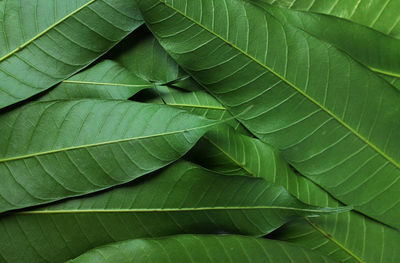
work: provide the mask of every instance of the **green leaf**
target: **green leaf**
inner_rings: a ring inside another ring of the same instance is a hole
[[[254,1],[267,12],[279,19],[283,23],[287,23],[307,32],[319,39],[327,42],[342,50],[366,66],[373,71],[389,76],[400,77],[400,44],[400,39],[395,39],[367,27],[357,24],[353,22],[330,16],[312,13],[300,12],[282,8],[277,8],[267,4],[258,1]]]
[[[239,174],[264,178],[268,181],[285,187],[291,193],[302,201],[313,205],[334,207],[342,205],[334,199],[325,191],[306,178],[294,172],[273,148],[257,139],[242,135],[230,129],[224,129],[218,125],[207,133],[191,151],[196,160],[208,168],[219,172],[231,174]],[[291,222],[286,225],[276,233],[272,233],[271,237],[299,244],[335,258],[343,262],[366,262],[371,263],[382,262],[391,262],[393,258],[400,258],[400,252],[398,248],[400,243],[400,233],[388,227],[358,213],[351,211],[351,212]]]
[[[163,84],[175,81],[181,77],[181,74],[179,66],[165,51],[147,28],[141,27],[130,35],[115,47],[107,56],[108,57],[116,61],[138,76],[150,82],[153,82],[159,84]]]
[[[387,82],[351,59],[348,55],[294,27],[282,24],[263,10],[251,4],[236,0],[225,0],[226,5],[209,5],[203,0],[189,3],[185,0],[153,0],[138,2],[147,24],[166,49],[182,67],[190,73],[212,93],[256,136],[279,149],[285,158],[303,174],[327,190],[338,199],[347,204],[353,204],[357,210],[394,227],[400,227],[400,202],[392,197],[400,190],[400,133],[394,132],[400,129],[398,118],[400,111],[400,94]]]
[[[154,87],[155,85],[142,79],[132,73],[117,63],[111,60],[103,60],[98,63],[64,81],[42,97],[38,100],[45,101],[68,99],[86,98],[109,99],[128,99],[134,95],[142,89]]]
[[[158,86],[153,90],[157,96],[150,99],[144,101],[150,103],[164,104],[182,109],[194,114],[210,119],[215,120],[224,120],[225,124],[229,125],[242,133],[246,134],[248,133],[238,121],[234,119],[232,115],[228,112],[226,108],[211,95],[204,91],[196,91],[186,92],[172,88],[164,86]]]
[[[131,262],[193,262],[204,263],[213,262],[218,263],[222,262],[237,263],[245,262],[252,263],[292,262],[301,263],[312,263],[319,262],[332,263],[337,261],[304,248],[298,247],[288,243],[264,239],[260,239],[242,236],[237,236],[229,235],[225,236],[207,235],[181,235],[161,238],[131,240],[107,245],[90,251],[73,260],[69,261],[70,263],[97,262],[95,263],[116,262],[126,263]]]
[[[124,183],[160,168],[182,157],[215,122],[163,105],[154,105],[120,101],[79,100],[75,101],[47,102],[32,103],[0,116],[0,172],[1,176],[0,195],[0,212],[50,202],[68,197],[81,195]]]
[[[140,25],[142,21],[133,1],[123,0],[80,0],[69,3],[62,0],[52,0],[41,2],[32,1],[28,3],[10,0],[2,1],[1,15],[0,53],[0,108],[19,102],[49,88],[72,75],[92,62],[108,50]]]
[[[339,0],[335,1],[327,0],[320,0],[316,1],[312,0],[249,0],[251,1],[268,3],[292,9],[305,11],[315,13],[319,13],[344,18],[360,24],[374,29],[390,36],[400,39],[400,15],[398,11],[400,8],[400,2],[396,0]]]
[[[260,178],[238,177],[219,175],[187,162],[178,162],[159,173],[147,177],[143,180],[91,196],[78,198],[30,211],[25,211],[3,216],[0,220],[0,258],[10,262],[60,262],[77,256],[89,249],[112,242],[136,238],[161,236],[180,233],[217,233],[226,232],[260,236],[270,232],[289,220],[299,217],[320,215],[346,211],[346,207],[332,209],[310,206],[300,202],[292,196],[282,187],[271,184]],[[14,253],[16,247],[25,253]]]

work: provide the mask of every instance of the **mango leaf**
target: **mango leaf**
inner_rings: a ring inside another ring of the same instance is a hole
[[[400,39],[395,39],[367,27],[342,19],[331,16],[290,10],[283,8],[277,8],[261,2],[255,2],[259,6],[269,13],[277,18],[283,23],[287,23],[299,28],[309,33],[319,39],[327,42],[342,50],[366,66],[373,71],[385,75],[395,77],[400,77],[400,44]]]
[[[97,262],[95,263],[118,262],[122,263],[135,262],[139,263],[144,262],[183,262],[204,263],[213,262],[217,263],[221,262],[238,263],[246,262],[253,263],[262,263],[285,262],[307,263],[322,262],[329,263],[338,262],[330,258],[301,247],[295,246],[289,243],[242,236],[229,235],[225,236],[209,235],[180,235],[170,237],[147,239],[139,239],[110,244],[105,246],[94,249],[69,262],[76,263]]]
[[[178,87],[189,91],[202,90],[198,83],[188,76],[160,45],[157,40],[146,27],[142,26],[122,41],[106,55],[106,57],[116,61],[133,73],[148,81],[161,85],[166,85]]]
[[[165,51],[147,28],[142,26],[142,27],[135,31],[109,52],[106,57],[116,61],[136,75],[150,82],[153,82],[159,84],[163,84],[175,81],[181,77],[180,73],[181,73],[179,66]]]
[[[257,139],[242,135],[230,129],[224,129],[218,126],[209,131],[191,151],[196,161],[215,171],[232,175],[239,173],[243,175],[259,177],[283,186],[291,193],[302,201],[313,205],[337,207],[343,204],[334,199],[325,191],[306,178],[294,172],[281,157],[275,149]],[[400,257],[400,253],[398,249],[400,242],[400,233],[388,227],[358,213],[352,211],[345,213],[291,222],[284,226],[276,233],[272,233],[271,238],[285,240],[299,244],[335,258],[343,262],[367,262],[371,263],[380,262],[391,262],[393,258]]]
[[[232,129],[219,125],[207,132],[189,153],[190,159],[216,172],[225,174],[261,177],[269,181],[283,186],[299,199],[306,203],[322,206],[337,206],[342,205],[325,191],[304,177],[297,174],[291,169],[274,148],[256,139],[240,134]],[[376,222],[358,213],[352,211],[345,213],[291,222],[284,226],[276,233],[271,234],[272,238],[284,240],[302,245],[334,258],[343,262],[366,262],[370,263],[381,262],[390,262],[394,258],[400,257],[398,247],[400,243],[400,234],[391,228]],[[176,91],[169,93],[165,89],[161,96],[167,105],[177,105],[188,100],[190,95],[195,93],[187,93]],[[191,113],[201,114],[200,108]],[[379,236],[379,245],[375,244]]]
[[[34,0],[28,3],[17,1],[7,0],[2,2],[0,26],[0,84],[0,108],[19,102],[49,88],[72,75],[92,62],[107,51],[131,32],[143,23],[133,1],[123,0],[81,0],[72,2],[60,0],[43,1],[40,5]]]
[[[254,135],[278,148],[286,159],[303,174],[325,189],[342,202],[355,205],[355,209],[369,216],[394,227],[400,227],[400,201],[392,198],[400,190],[400,133],[394,132],[399,129],[400,95],[390,84],[327,43],[319,40],[303,31],[289,25],[284,25],[261,9],[249,3],[237,0],[226,0],[226,7],[207,5],[204,0],[190,3],[184,0],[153,0],[138,2],[147,24],[166,49],[178,63],[201,83],[236,116],[251,106],[250,110],[237,117]]]
[[[339,0],[335,1],[327,0],[258,0],[249,0],[256,2],[262,2],[276,5],[287,8],[315,13],[319,13],[344,18],[360,24],[374,29],[390,36],[400,39],[400,15],[398,11],[400,8],[400,2],[396,0]]]
[[[100,62],[62,82],[39,99],[39,100],[44,101],[67,99],[87,98],[108,99],[128,99],[134,95],[142,89],[154,87],[154,84],[146,81],[135,75],[117,63],[111,60],[102,60]]]
[[[0,258],[10,262],[60,262],[77,256],[89,249],[112,242],[135,238],[160,236],[181,233],[215,233],[226,232],[260,236],[270,232],[293,218],[320,215],[346,211],[346,207],[332,209],[315,207],[302,203],[288,193],[283,187],[274,185],[260,178],[238,177],[219,175],[187,162],[178,162],[159,173],[147,177],[143,180],[111,190],[87,197],[77,198],[30,211],[25,211],[3,216],[0,220]],[[15,253],[15,247],[20,248],[21,253]]]
[[[157,86],[154,90],[156,96],[153,98],[144,101],[147,103],[151,103],[164,104],[182,109],[194,114],[210,119],[215,120],[224,120],[226,125],[227,124],[243,133],[248,133],[239,122],[235,120],[232,115],[228,112],[226,108],[211,95],[204,91],[197,91],[185,92],[178,90],[174,88],[170,88],[165,86]]]
[[[43,102],[32,103],[0,116],[0,172],[1,176],[0,197],[0,212],[54,201],[68,197],[81,195],[124,183],[165,166],[183,156],[215,122],[167,106],[118,101],[85,100],[75,101]]]

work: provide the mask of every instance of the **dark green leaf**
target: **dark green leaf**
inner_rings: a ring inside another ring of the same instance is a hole
[[[286,159],[303,174],[347,204],[354,204],[356,209],[391,226],[400,227],[400,201],[393,198],[400,190],[400,138],[398,117],[400,113],[400,94],[387,82],[353,60],[349,56],[326,43],[315,38],[303,31],[289,25],[284,25],[261,9],[251,4],[238,0],[226,0],[213,6],[204,0],[189,3],[185,0],[153,0],[138,2],[147,23],[169,53],[189,72],[223,103],[231,113],[238,116],[241,122],[260,139],[277,147]]]
[[[277,18],[283,23],[287,23],[299,28],[309,33],[319,39],[327,42],[342,50],[366,66],[373,71],[389,76],[396,77],[400,77],[400,44],[400,39],[395,39],[374,30],[349,21],[331,16],[295,11],[283,8],[278,8],[255,1],[261,7],[269,13]]]
[[[25,2],[10,0],[2,1],[3,6],[2,11],[0,42],[0,108],[10,105],[30,97],[48,88],[69,77],[74,73],[85,67],[107,51],[142,23],[140,16],[133,1],[127,0],[82,0],[69,3],[61,0],[42,1],[40,7],[36,1]]]
[[[299,217],[320,215],[346,211],[346,206],[337,209],[321,208],[307,205],[294,198],[282,187],[274,185],[259,178],[223,176],[186,162],[180,162],[168,168],[158,175],[149,176],[143,181],[87,197],[82,197],[30,211],[26,211],[4,216],[0,220],[0,258],[10,262],[58,262],[75,257],[89,249],[112,242],[135,238],[160,236],[181,233],[215,233],[226,232],[260,236],[270,232],[289,220]],[[15,253],[16,246],[24,253]]]
[[[0,195],[0,212],[50,202],[72,196],[81,195],[124,183],[160,168],[178,159],[187,152],[214,122],[168,106],[119,101],[80,100],[76,101],[46,102],[32,103],[0,116],[0,172],[1,176]]]
[[[400,38],[400,13],[398,12],[400,8],[400,2],[396,0],[327,0],[258,0],[250,0],[256,2],[264,2],[288,8],[315,13],[327,14],[333,16],[335,16],[350,20],[359,24],[370,27],[385,34],[390,35],[396,38]]]
[[[142,89],[154,87],[154,84],[148,82],[135,75],[117,63],[111,60],[102,60],[102,61],[64,81],[39,99],[45,101],[65,99],[87,98],[110,99],[128,99],[134,95]]]
[[[219,263],[223,262],[234,263],[273,263],[280,262],[313,263],[322,262],[329,263],[338,262],[333,259],[303,248],[295,246],[289,243],[241,236],[235,236],[229,235],[225,236],[205,235],[183,235],[152,239],[143,239],[131,240],[112,244],[92,250],[69,262],[74,263],[82,263],[91,262],[95,263],[118,262],[122,263],[135,262],[139,263],[144,262],[172,262],[177,263],[181,262],[204,263],[212,262]]]
[[[303,220],[290,223],[278,232],[273,234],[274,238],[281,239],[299,244],[335,258],[343,262],[357,262],[380,263],[391,262],[393,258],[400,258],[400,233],[388,227],[358,213],[351,211],[351,212]],[[221,172],[231,174],[239,173],[243,175],[261,177],[268,181],[285,187],[291,193],[304,202],[314,205],[335,207],[342,205],[325,191],[306,178],[295,173],[272,147],[256,139],[239,134],[231,129],[225,129],[217,127],[209,131],[192,150],[197,160],[211,169]]]

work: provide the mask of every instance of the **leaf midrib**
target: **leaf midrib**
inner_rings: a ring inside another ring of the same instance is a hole
[[[67,80],[65,80],[60,83],[71,84],[89,85],[106,86],[127,87],[154,87],[154,84],[148,83],[150,84],[131,84],[117,83],[101,82],[83,81]]]
[[[335,244],[351,256],[356,260],[361,263],[366,263],[356,255],[350,250],[343,245],[338,241],[331,235],[323,229],[318,225],[311,221],[310,219],[306,218],[306,221],[316,230],[320,233],[326,238]]]
[[[366,138],[360,134],[350,126],[329,110],[315,100],[288,80],[255,58],[251,55],[247,53],[237,46],[210,29],[203,25],[199,22],[188,16],[186,14],[167,3],[163,0],[158,1],[163,4],[167,7],[173,10],[205,30],[218,38],[226,43],[231,47],[235,49],[273,74],[302,95],[324,111],[355,135],[373,149],[379,154],[399,169],[400,169],[400,163],[398,163]]]
[[[7,54],[0,58],[0,62],[1,62],[10,57],[19,51],[23,49],[34,41],[38,39],[60,24],[66,20],[82,10],[93,3],[98,0],[90,0],[90,1],[80,7],[67,15],[50,26],[29,40]]]
[[[8,158],[0,159],[0,163],[19,160],[34,157],[50,154],[80,149],[100,146],[107,145],[111,144],[137,140],[152,138],[156,137],[172,135],[196,130],[201,129],[207,128],[218,124],[218,122],[213,122],[213,123],[201,126],[180,130],[169,132],[162,133],[149,135],[133,137],[123,139],[106,141],[97,143],[81,145],[76,146],[66,147],[54,150],[39,152],[18,156]]]
[[[214,207],[205,207],[183,208],[156,208],[124,209],[88,209],[54,210],[50,210],[28,211],[19,212],[16,214],[54,214],[77,213],[122,213],[159,212],[179,212],[202,211],[227,210],[256,210],[265,209],[288,210],[307,212],[324,213],[329,214],[337,210],[336,208],[330,209],[304,209],[292,207],[272,206],[242,206],[244,207],[236,206],[216,206]],[[340,213],[340,211],[348,209],[347,207],[337,209]]]

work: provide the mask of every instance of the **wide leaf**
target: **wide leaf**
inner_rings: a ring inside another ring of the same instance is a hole
[[[81,195],[124,183],[160,168],[178,159],[185,154],[214,122],[168,106],[119,101],[85,100],[76,101],[42,102],[31,103],[0,116],[0,176],[1,180],[0,191],[0,212],[49,202],[72,196]]]
[[[400,227],[400,202],[392,197],[400,191],[400,133],[394,132],[399,129],[400,95],[390,84],[353,60],[343,52],[297,28],[283,24],[260,8],[240,0],[226,0],[222,7],[209,5],[205,0],[190,2],[183,0],[152,0],[139,2],[140,9],[148,25],[171,55],[191,74],[222,102],[254,134],[262,140],[273,145],[280,150],[285,158],[303,174],[327,190],[344,203],[354,204],[356,209],[376,219],[395,227]],[[248,36],[243,39],[236,36]]]
[[[185,262],[202,263],[214,262],[217,263],[223,262],[232,263],[268,263],[285,262],[308,263],[324,262],[325,263],[333,263],[337,261],[307,249],[283,242],[242,236],[226,235],[228,236],[206,235],[181,235],[161,238],[131,240],[123,242],[115,243],[94,249],[69,262],[72,263],[84,263],[91,262],[95,263],[118,262],[123,263],[162,262],[187,263]]]
[[[0,39],[0,109],[30,97],[48,88],[69,77],[92,62],[111,48],[136,28],[143,23],[133,1],[127,0],[87,0],[71,1],[57,0],[41,1],[40,5],[35,1],[25,2],[10,0],[1,2]]]
[[[260,178],[238,177],[219,175],[187,162],[180,162],[167,168],[163,172],[146,177],[145,180],[137,181],[125,186],[87,197],[82,197],[30,211],[25,211],[3,216],[0,220],[0,257],[10,262],[60,262],[75,257],[89,249],[112,242],[135,238],[159,236],[182,233],[215,233],[226,232],[260,236],[270,232],[289,220],[299,217],[320,215],[343,211],[348,208],[331,209],[309,206],[297,200],[281,187],[271,184]],[[21,253],[15,253],[16,246],[20,249]]]

